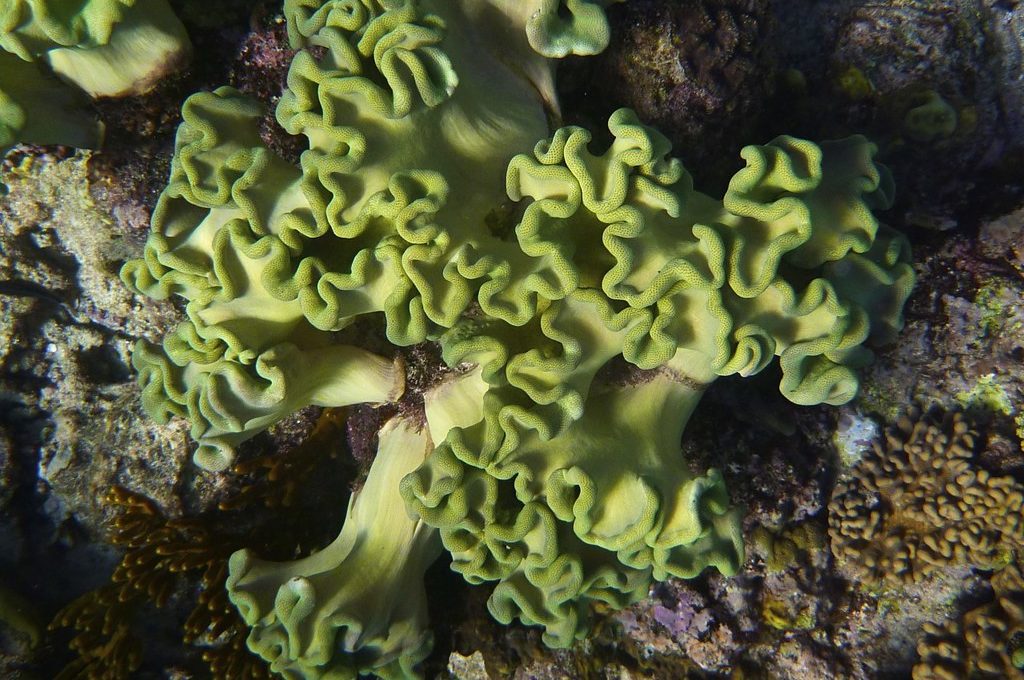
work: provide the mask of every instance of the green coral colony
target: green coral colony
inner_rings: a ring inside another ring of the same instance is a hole
[[[156,299],[187,299],[187,319],[158,346],[141,342],[133,355],[146,409],[157,418],[186,417],[199,444],[194,460],[209,471],[228,468],[240,443],[302,407],[392,402],[404,394],[404,365],[338,339],[355,320],[382,313],[387,338],[398,347],[434,340],[452,371],[423,395],[424,414],[397,416],[386,424],[365,486],[352,497],[342,533],[327,548],[298,561],[273,564],[243,550],[230,559],[229,595],[252,630],[248,645],[282,675],[294,678],[411,677],[432,646],[422,574],[444,547],[469,583],[495,583],[488,607],[496,619],[542,626],[547,645],[564,647],[585,635],[594,603],[620,608],[643,597],[654,580],[694,576],[709,566],[732,574],[743,560],[739,512],[730,506],[720,472],[693,473],[679,453],[683,429],[706,387],[719,376],[756,374],[778,355],[782,394],[797,404],[844,403],[857,391],[855,368],[871,360],[865,341],[889,341],[902,325],[901,310],[914,281],[906,241],[870,213],[891,203],[891,177],[872,160],[875,147],[860,136],[819,145],[785,136],[740,152],[747,165],[733,177],[722,201],[700,193],[662,135],[622,109],[607,121],[612,143],[598,152],[587,129],[552,125],[560,118],[554,86],[554,59],[599,53],[610,39],[602,0],[286,0],[284,12],[295,55],[276,114],[285,132],[307,138],[298,166],[282,158],[260,141],[261,104],[228,87],[190,97],[184,106],[168,185],[158,201],[143,258],[126,264],[121,275],[132,288]]]
[[[0,156],[18,141],[39,144],[61,144],[90,148],[99,145],[104,127],[84,110],[89,97],[117,97],[143,93],[186,58],[191,48],[185,30],[164,0],[0,0]]]

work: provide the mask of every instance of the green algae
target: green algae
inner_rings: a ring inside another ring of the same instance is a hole
[[[795,613],[791,612],[785,601],[773,598],[766,598],[762,607],[762,616],[765,623],[772,628],[783,631],[800,630],[813,630],[817,625],[816,618],[811,610],[807,608]]]
[[[42,638],[42,627],[34,610],[28,601],[15,592],[4,586],[0,585],[0,623],[26,636],[29,640],[30,647],[34,648],[39,644]]]
[[[923,101],[909,110],[906,114],[903,121],[903,130],[907,137],[916,142],[927,143],[951,137],[957,129],[958,123],[958,115],[956,110],[935,91],[929,91],[922,97]]]
[[[990,279],[977,289],[973,302],[981,312],[980,326],[984,332],[985,337],[991,337],[1001,332],[1019,333],[1024,329],[1024,325],[1019,320],[1014,322],[1007,327],[1005,323],[1013,317],[1015,310],[1012,304],[1007,303],[1007,298],[1016,297],[1016,292],[1012,290],[1002,281],[998,279]]]
[[[979,377],[974,386],[968,389],[961,391],[954,395],[955,400],[967,411],[982,411],[1010,416],[1014,415],[1015,409],[1012,401],[1004,386],[999,383],[995,373],[989,373]]]
[[[875,91],[874,86],[864,72],[860,69],[854,66],[850,66],[840,73],[836,81],[839,90],[849,99],[855,101],[864,101],[873,95]]]

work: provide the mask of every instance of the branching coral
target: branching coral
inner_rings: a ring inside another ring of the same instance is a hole
[[[76,599],[55,615],[50,629],[71,628],[76,632],[69,645],[78,656],[57,675],[62,680],[85,678],[92,680],[128,680],[142,664],[143,644],[135,632],[135,616],[142,604],[148,601],[162,609],[173,594],[180,573],[199,572],[200,594],[184,626],[184,642],[193,643],[201,638],[211,641],[226,637],[222,644],[211,647],[203,655],[216,678],[265,678],[269,675],[265,665],[238,645],[245,636],[237,613],[228,602],[225,587],[227,559],[233,548],[212,533],[197,519],[167,519],[151,499],[121,487],[113,487],[103,500],[115,510],[113,543],[126,550],[109,583]]]
[[[968,565],[990,568],[1006,561],[1011,550],[1024,544],[1024,488],[1010,476],[993,476],[973,462],[976,433],[970,430],[962,415],[956,412],[939,423],[929,418],[904,417],[854,468],[851,477],[837,483],[829,507],[829,528],[833,553],[857,574],[874,582],[904,583],[917,581],[948,565]]]
[[[496,619],[543,625],[547,643],[564,647],[585,633],[592,602],[618,607],[642,597],[654,579],[695,575],[709,565],[730,574],[742,560],[739,522],[718,471],[691,472],[680,456],[681,435],[704,390],[719,376],[756,374],[779,356],[782,393],[797,404],[843,403],[857,391],[855,368],[872,358],[864,343],[892,339],[913,281],[906,242],[871,214],[891,201],[891,181],[862,137],[817,145],[785,136],[741,151],[746,162],[721,201],[698,192],[664,137],[622,109],[609,119],[612,144],[600,151],[584,128],[558,127],[552,57],[598,52],[608,40],[601,1],[512,0],[287,0],[284,10],[295,55],[276,114],[283,129],[308,141],[297,166],[276,155],[257,134],[262,107],[230,88],[194,95],[184,105],[168,187],[159,199],[143,259],[126,264],[121,276],[135,289],[154,298],[183,297],[188,319],[158,347],[142,342],[134,354],[146,408],[157,417],[186,416],[199,443],[196,462],[215,471],[232,465],[237,445],[302,406],[388,402],[404,393],[404,366],[361,348],[348,330],[356,319],[381,316],[386,337],[397,346],[436,340],[451,371],[423,393],[425,428],[404,419],[383,429],[379,455],[336,543],[303,561],[272,566],[243,551],[231,559],[230,593],[253,628],[250,645],[285,674],[299,677],[412,674],[429,640],[419,595],[398,602],[395,591],[415,592],[438,535],[470,582],[498,581],[489,604]],[[370,574],[369,547],[395,559]]]
[[[991,585],[994,592],[993,601],[966,612],[960,620],[949,620],[940,625],[926,624],[924,637],[918,645],[920,660],[913,670],[913,680],[959,680],[963,678],[1019,680],[1024,677],[1024,580],[1017,565],[1011,564],[992,576]]]

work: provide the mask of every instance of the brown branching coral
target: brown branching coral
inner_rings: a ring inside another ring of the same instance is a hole
[[[73,601],[54,617],[50,629],[71,628],[76,632],[68,646],[79,656],[61,671],[57,680],[128,680],[142,663],[142,643],[132,632],[135,617],[146,601],[163,608],[178,585],[178,576],[187,572],[200,572],[200,595],[184,627],[184,640],[190,644],[201,640],[220,643],[203,654],[215,678],[247,679],[269,678],[269,672],[261,661],[247,652],[243,643],[246,629],[226,597],[227,558],[236,547],[216,536],[198,519],[167,519],[151,499],[115,485],[103,500],[117,512],[111,542],[127,549],[108,584]],[[234,631],[225,642],[221,638],[228,631]]]
[[[994,476],[973,462],[976,436],[960,414],[954,414],[939,422],[929,418],[904,417],[852,470],[852,476],[837,483],[829,507],[829,531],[834,555],[861,577],[875,582],[904,583],[919,581],[943,566],[960,565],[991,567],[1006,560],[1011,549],[1024,544],[1023,487],[1010,476]]]
[[[208,645],[202,656],[216,680],[258,680],[271,677],[266,664],[246,649],[247,628],[226,596],[227,558],[242,545],[215,532],[208,517],[167,518],[152,500],[143,495],[115,485],[103,500],[115,513],[111,543],[126,550],[109,583],[77,599],[57,613],[49,628],[72,628],[76,633],[68,645],[78,656],[59,674],[59,680],[126,680],[133,677],[144,659],[141,640],[131,631],[138,612],[147,603],[164,608],[184,575],[199,586],[197,601],[183,627],[184,643]],[[260,504],[269,508],[290,507],[301,483],[322,460],[336,455],[345,439],[347,409],[323,409],[307,439],[283,456],[278,453],[254,458],[236,465],[232,471],[247,478],[235,494],[221,503],[218,509],[228,511]]]
[[[141,595],[125,588],[124,584],[110,583],[75,600],[59,612],[50,624],[51,629],[70,627],[77,632],[69,643],[69,648],[77,654],[77,658],[66,666],[57,676],[57,680],[120,680],[130,678],[132,673],[139,668],[142,657],[142,643],[131,631],[131,618]]]
[[[913,680],[944,680],[983,679],[1024,680],[1024,579],[1017,565],[1013,564],[996,573],[990,581],[995,594],[993,601],[969,611],[959,620],[949,620],[940,625],[925,624],[925,637],[918,643],[919,663],[913,668]]]
[[[234,622],[225,643],[208,649],[203,652],[203,660],[209,668],[213,678],[227,680],[263,680],[273,677],[265,663],[250,653],[245,642],[250,630],[240,621]]]

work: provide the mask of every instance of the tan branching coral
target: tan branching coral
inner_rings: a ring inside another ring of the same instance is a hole
[[[1014,680],[1024,680],[1024,578],[1015,563],[994,574],[990,582],[995,594],[993,601],[969,611],[958,620],[949,620],[941,625],[925,624],[925,635],[918,645],[920,660],[913,670],[913,680],[960,680],[967,678]]]
[[[851,476],[838,482],[829,505],[829,531],[833,554],[859,576],[874,582],[907,583],[921,580],[943,566],[958,565],[992,567],[1006,560],[1011,549],[1024,543],[1024,519],[1021,508],[1024,501],[1024,488],[1010,476],[994,476],[973,461],[976,436],[958,412],[939,422],[931,418],[903,417],[852,470]]]
[[[115,485],[103,500],[116,511],[111,542],[126,550],[109,583],[80,597],[58,612],[50,625],[50,629],[71,628],[76,632],[69,645],[78,656],[58,674],[59,680],[129,680],[142,664],[143,653],[141,641],[133,632],[136,616],[144,603],[150,602],[160,608],[166,604],[178,583],[178,576],[187,572],[199,573],[200,595],[184,626],[184,642],[216,641],[220,644],[205,651],[203,657],[210,667],[213,677],[260,680],[271,676],[265,664],[245,649],[244,638],[248,630],[226,598],[227,557],[238,547],[214,535],[199,518],[168,519],[150,498]]]
[[[131,614],[140,595],[125,588],[123,584],[110,583],[86,594],[72,602],[57,614],[50,625],[51,629],[71,627],[76,632],[68,647],[78,655],[57,676],[57,680],[128,680],[142,662],[142,642],[131,632]]]

